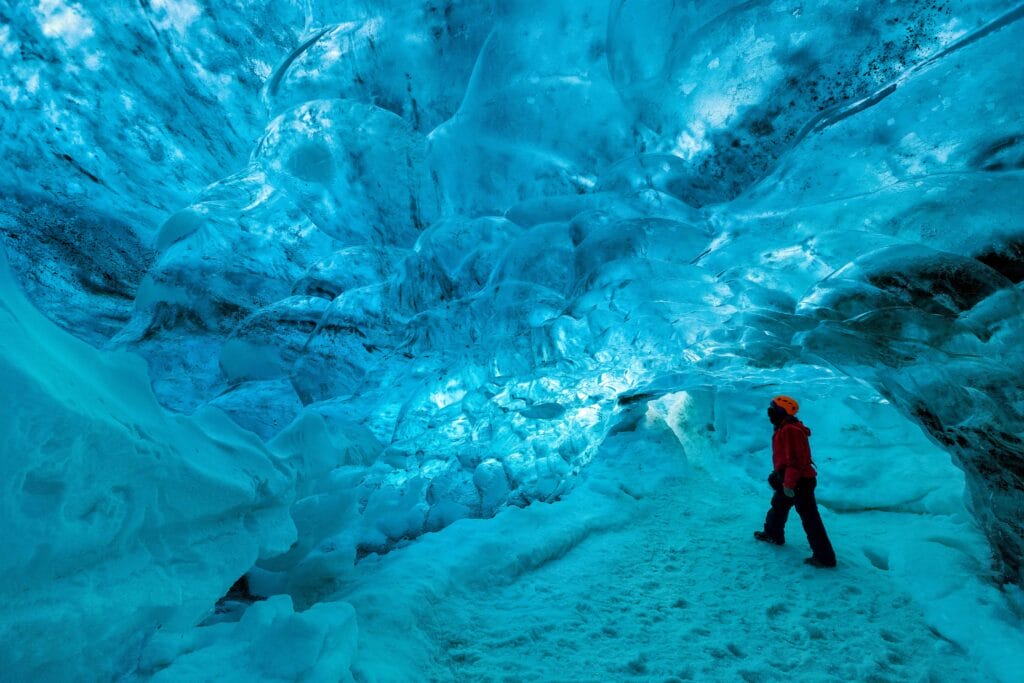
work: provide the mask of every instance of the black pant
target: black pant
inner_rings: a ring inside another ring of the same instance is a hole
[[[828,565],[834,565],[836,561],[835,553],[828,537],[818,510],[814,493],[816,478],[802,478],[794,490],[795,494],[793,498],[786,496],[781,486],[775,489],[770,508],[765,519],[764,532],[778,543],[783,544],[785,540],[784,528],[791,508],[795,506],[800,518],[814,557]]]

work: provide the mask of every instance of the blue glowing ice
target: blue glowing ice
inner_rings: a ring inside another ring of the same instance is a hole
[[[406,617],[378,613],[370,586],[392,574],[405,582],[400,599],[439,596],[414,585],[440,530],[484,555],[501,544],[470,537],[471,520],[491,520],[510,539],[535,502],[564,502],[585,519],[536,539],[532,558],[557,557],[596,529],[616,528],[657,488],[641,483],[609,436],[665,427],[691,467],[727,470],[741,488],[762,475],[737,456],[756,450],[747,408],[779,388],[840,407],[811,413],[848,439],[834,448],[859,453],[889,443],[893,485],[866,481],[854,455],[835,465],[830,509],[934,515],[967,527],[966,509],[987,539],[999,579],[1020,583],[1024,557],[1024,231],[1024,76],[1018,65],[1024,9],[993,0],[861,4],[639,0],[409,2],[348,0],[84,2],[43,0],[0,7],[0,214],[3,380],[17,389],[6,404],[4,523],[18,552],[5,561],[6,591],[24,591],[21,616],[0,621],[5,644],[60,630],[57,598],[77,589],[83,598],[73,626],[103,634],[62,650],[19,646],[0,660],[22,676],[194,679],[235,657],[241,679],[400,679],[423,661],[387,672],[380,653],[355,655],[354,604],[368,643]],[[242,613],[206,613],[243,572],[254,595],[273,597]],[[263,660],[257,640],[309,635],[299,663]],[[659,483],[687,475],[665,464],[643,461]],[[54,563],[82,535],[81,566]],[[991,668],[1002,639],[970,653]],[[985,565],[974,537],[955,546]],[[928,619],[962,647],[966,632]],[[491,556],[478,566],[520,575]],[[402,560],[377,560],[424,542]],[[461,575],[447,559],[436,570]]]

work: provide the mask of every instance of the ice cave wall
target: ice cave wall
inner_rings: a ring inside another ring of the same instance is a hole
[[[1021,390],[1022,168],[1021,72],[1016,66],[1024,9],[1000,2],[815,3],[607,2],[519,2],[39,3],[0,8],[4,143],[0,234],[13,266],[36,305],[81,338],[142,354],[162,404],[186,412],[214,405],[265,439],[299,439],[291,420],[316,422],[325,442],[364,445],[335,484],[355,495],[363,520],[336,532],[356,553],[374,550],[500,506],[562,496],[608,430],[628,418],[630,405],[683,388],[713,396],[851,380],[869,385],[945,446],[967,473],[971,504],[993,542],[1004,577],[1019,581],[1024,550],[1024,397]]]
[[[296,538],[289,505],[294,497],[294,476],[287,460],[273,455],[256,438],[214,410],[203,409],[190,417],[169,414],[154,400],[142,361],[126,353],[101,352],[61,331],[25,300],[0,254],[0,381],[8,398],[2,412],[3,454],[0,470],[4,482],[0,508],[3,520],[0,594],[6,609],[0,624],[0,661],[9,680],[68,680],[85,675],[94,680],[109,680],[135,665],[130,659],[155,630],[188,628],[200,621],[231,584],[261,557],[281,555]]]

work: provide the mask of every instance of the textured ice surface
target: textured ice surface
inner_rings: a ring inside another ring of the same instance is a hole
[[[385,449],[394,472],[369,486],[395,487],[404,522],[386,524],[384,546],[465,516],[490,515],[500,504],[553,499],[565,492],[629,396],[684,386],[744,387],[766,382],[765,369],[786,367],[785,383],[830,367],[869,383],[940,440],[972,474],[968,486],[1011,577],[1020,565],[1020,356],[1011,340],[1020,335],[1019,104],[1008,82],[1021,23],[995,6],[910,4],[859,10],[831,5],[808,11],[778,3],[721,10],[716,4],[687,6],[575,3],[555,7],[509,6],[494,16],[485,40],[466,27],[462,48],[423,63],[405,12],[381,5],[379,17],[319,28],[278,66],[264,93],[271,101],[290,87],[287,105],[274,106],[247,168],[207,188],[193,205],[168,219],[154,242],[158,253],[136,296],[134,317],[116,341],[148,357],[158,396],[167,406],[188,411],[211,401],[268,438],[307,405],[322,405],[368,427]],[[458,106],[424,86],[423,99],[391,92],[397,54],[424,70],[419,79],[446,78],[453,59],[474,60]],[[338,92],[342,73],[377,85]],[[853,31],[839,50],[831,47],[840,33]]]
[[[201,620],[216,599],[261,556],[275,556],[288,548],[296,534],[287,509],[292,497],[292,473],[253,437],[210,408],[189,417],[166,414],[151,394],[142,364],[123,353],[101,353],[56,328],[22,297],[0,258],[0,380],[9,399],[0,417],[5,449],[0,470],[3,482],[3,556],[0,565],[5,612],[0,624],[3,671],[10,680],[108,679],[128,669],[140,646],[160,628],[174,633]]]
[[[218,408],[255,435],[238,458],[276,458],[295,491],[286,501],[299,536],[286,553],[264,553],[248,576],[255,593],[288,594],[299,609],[352,594],[346,587],[378,554],[404,550],[427,533],[538,501],[565,503],[591,470],[607,434],[634,429],[649,408],[665,414],[689,461],[726,467],[738,482],[761,481],[763,435],[754,431],[766,397],[785,390],[818,414],[818,437],[835,452],[836,468],[822,483],[822,498],[838,515],[921,514],[934,539],[960,535],[959,479],[950,479],[947,455],[964,471],[969,507],[991,545],[994,563],[976,545],[936,542],[970,558],[971,573],[1019,582],[1024,548],[1024,358],[1021,354],[1024,254],[1019,46],[1024,36],[1024,9],[999,2],[814,3],[538,2],[44,2],[0,6],[0,145],[0,240],[29,298],[53,320],[85,341],[143,355],[159,403],[207,425]],[[296,616],[277,598],[237,621],[213,622],[175,646],[154,640],[139,673],[174,677],[249,652],[230,640],[259,628],[309,631],[311,641],[345,649],[350,628],[344,605]],[[266,676],[334,675],[348,666],[345,657],[292,671],[267,661]],[[221,593],[254,559],[248,565],[206,577]],[[883,480],[871,479],[873,450],[892,463]],[[36,365],[24,352],[8,361],[13,373]],[[869,566],[899,565],[872,546]],[[944,450],[922,448],[919,429]],[[948,624],[927,623],[956,642]]]

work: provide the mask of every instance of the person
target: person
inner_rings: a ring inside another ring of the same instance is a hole
[[[778,545],[785,544],[784,528],[791,508],[796,507],[813,554],[803,562],[818,568],[836,567],[836,557],[818,510],[814,491],[817,483],[817,473],[811,455],[808,438],[812,432],[796,416],[800,406],[792,397],[776,396],[769,405],[768,416],[774,428],[772,443],[773,470],[767,479],[774,492],[762,531],[754,531],[756,540]]]

